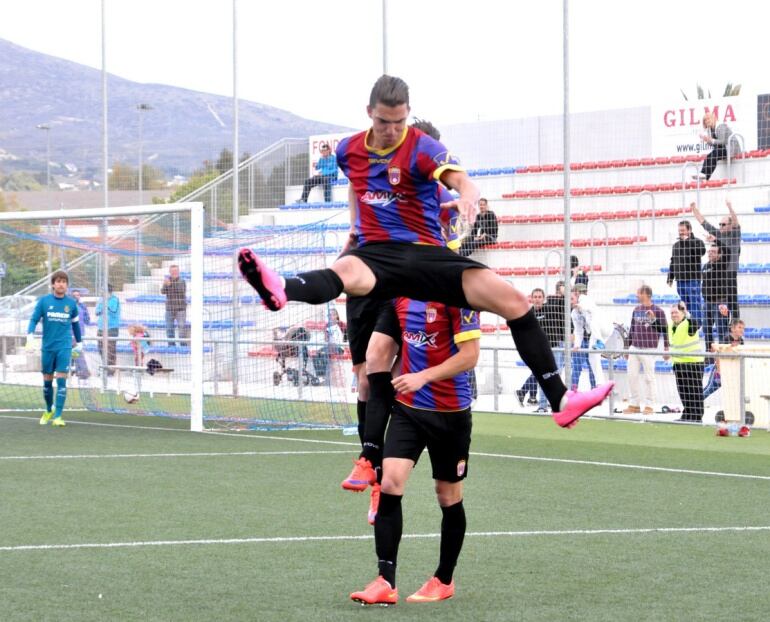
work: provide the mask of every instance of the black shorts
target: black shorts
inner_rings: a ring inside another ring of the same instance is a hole
[[[413,409],[396,401],[393,409],[387,431],[384,447],[383,458],[402,458],[412,460],[416,465],[423,450],[427,447],[432,466],[432,479],[454,483],[463,480],[467,475],[472,423],[470,408],[454,412],[442,412]]]
[[[462,290],[462,273],[469,268],[488,269],[485,265],[460,255],[446,247],[396,242],[380,242],[369,244],[350,250],[348,254],[358,257],[372,270],[378,282],[368,296],[380,299],[390,299],[401,296],[423,301],[440,302],[454,307],[470,308]]]
[[[352,361],[354,366],[364,363],[366,359],[366,352],[372,333],[377,332],[387,335],[400,347],[401,343],[401,329],[391,300],[382,300],[368,296],[360,296],[358,297],[348,297],[346,304],[346,314],[348,338]]]

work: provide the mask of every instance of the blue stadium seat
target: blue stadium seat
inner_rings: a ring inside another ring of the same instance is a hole
[[[766,243],[770,242],[770,232],[763,232],[756,235],[758,236],[757,241],[764,243]]]
[[[741,241],[744,243],[750,243],[759,241],[760,234],[756,233],[743,233],[741,236]]]
[[[668,373],[672,371],[672,363],[667,361],[656,361],[655,366],[655,373]]]
[[[502,174],[508,175],[511,174],[515,174],[516,170],[515,167],[506,167],[502,168]]]
[[[745,266],[748,273],[762,273],[766,270],[764,264],[760,263],[750,263]]]
[[[755,207],[754,210],[757,213],[770,213],[770,206],[762,206],[758,207]]]

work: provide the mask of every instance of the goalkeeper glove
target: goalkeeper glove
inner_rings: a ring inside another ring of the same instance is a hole
[[[77,358],[81,355],[83,350],[83,346],[82,342],[77,342],[75,346],[72,349],[72,358]]]
[[[25,350],[29,353],[35,353],[40,349],[38,341],[33,334],[29,334],[26,339]]]

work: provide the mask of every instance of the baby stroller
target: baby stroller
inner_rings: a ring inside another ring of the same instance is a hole
[[[294,326],[285,330],[275,329],[272,336],[275,342],[276,360],[280,369],[274,372],[273,377],[274,386],[278,386],[282,382],[284,377],[297,388],[301,382],[305,385],[319,386],[320,382],[317,377],[307,371],[309,355],[308,348],[306,344],[310,339],[310,332],[302,326]]]

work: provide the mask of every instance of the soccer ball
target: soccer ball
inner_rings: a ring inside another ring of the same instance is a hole
[[[125,402],[130,404],[135,403],[139,401],[139,395],[128,391],[124,391],[123,395]]]

